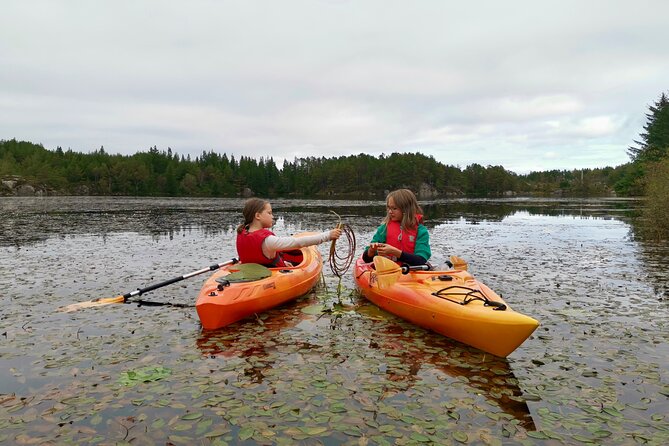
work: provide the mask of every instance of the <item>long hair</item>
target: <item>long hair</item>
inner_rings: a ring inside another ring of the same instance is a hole
[[[253,221],[255,217],[256,213],[262,212],[264,208],[268,203],[268,201],[258,198],[252,198],[247,200],[242,211],[244,222],[237,227],[237,233],[239,234],[249,227],[249,226]]]
[[[390,192],[386,198],[386,204],[392,198],[396,206],[402,211],[403,215],[401,223],[401,227],[404,229],[412,229],[417,227],[419,222],[418,215],[424,213],[418,203],[415,195],[410,189],[399,189]],[[390,222],[390,216],[387,214],[383,222],[387,224]]]

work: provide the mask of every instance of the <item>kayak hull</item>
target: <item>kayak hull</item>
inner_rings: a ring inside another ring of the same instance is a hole
[[[500,357],[507,357],[530,336],[540,324],[537,320],[512,310],[501,297],[466,271],[457,270],[441,271],[412,271],[405,275],[398,274],[397,280],[389,284],[379,279],[371,263],[365,263],[362,259],[358,259],[354,271],[354,278],[362,295],[376,305],[385,310],[417,325]],[[498,303],[491,304],[485,300]]]
[[[271,276],[251,282],[233,283],[223,287],[215,280],[235,272],[235,264],[225,267],[215,273],[205,281],[199,293],[196,303],[196,310],[203,328],[209,330],[224,327],[252,315],[261,313],[297,298],[309,292],[318,282],[322,268],[322,257],[314,246],[301,248],[303,260],[299,265],[292,267],[270,268]]]

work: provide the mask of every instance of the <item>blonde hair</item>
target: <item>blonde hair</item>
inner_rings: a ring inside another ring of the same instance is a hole
[[[256,213],[262,212],[264,208],[269,202],[265,200],[258,198],[252,198],[247,200],[242,211],[244,222],[237,227],[237,233],[241,233],[248,228],[253,221],[255,217]]]
[[[402,229],[412,229],[417,227],[419,222],[418,215],[424,213],[418,203],[415,195],[410,189],[399,189],[390,192],[386,198],[386,204],[388,204],[389,199],[392,198],[395,204],[403,214],[401,224]],[[388,224],[390,221],[390,215],[385,216],[384,223]]]

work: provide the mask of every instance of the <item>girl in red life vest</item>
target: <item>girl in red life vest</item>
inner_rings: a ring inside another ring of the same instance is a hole
[[[246,203],[242,211],[245,222],[238,226],[236,244],[240,263],[256,263],[271,267],[291,266],[288,261],[299,263],[301,259],[301,252],[296,259],[286,255],[284,259],[280,252],[293,250],[303,247],[314,245],[330,240],[338,239],[341,234],[341,229],[334,229],[315,235],[300,237],[278,237],[268,229],[273,226],[273,215],[271,206],[268,201],[257,198],[251,198]]]
[[[387,214],[382,224],[377,230],[370,245],[363,251],[363,260],[370,263],[375,255],[382,255],[402,264],[413,266],[426,264],[431,256],[431,250],[429,244],[429,234],[426,227],[422,223],[422,211],[413,192],[407,189],[399,189],[389,193],[386,200],[387,206]]]

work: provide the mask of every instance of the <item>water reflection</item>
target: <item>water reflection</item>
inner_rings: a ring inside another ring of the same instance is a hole
[[[356,327],[358,336],[367,340],[366,347],[381,354],[366,354],[367,366],[377,358],[383,358],[376,367],[385,373],[385,381],[393,384],[387,387],[381,399],[409,391],[416,384],[436,374],[435,387],[440,388],[453,379],[465,384],[476,394],[484,396],[488,403],[515,419],[527,430],[536,430],[535,425],[516,378],[507,360],[489,355],[482,356],[481,352],[434,334],[419,329],[407,331],[405,327],[385,319],[369,318],[367,314],[377,312],[374,306],[364,303],[358,306],[342,306],[343,311],[338,311],[336,306],[319,315],[306,314],[302,311],[313,302],[305,300],[265,314],[262,320],[251,320],[215,331],[203,331],[195,343],[204,356],[226,359],[243,358],[247,364],[238,372],[239,379],[258,384],[271,377],[270,373],[278,358],[277,351],[286,348],[299,353],[319,350],[322,346],[310,342],[307,333],[319,333],[318,326],[341,332],[351,329],[350,318],[361,314],[370,325],[361,329],[358,321]],[[334,350],[333,360],[345,367],[350,374],[355,375],[364,371],[355,369],[356,363],[347,360],[346,353]],[[308,381],[313,377],[305,376],[301,380]]]
[[[277,344],[274,340],[279,332],[285,329],[293,328],[306,318],[311,317],[300,310],[310,303],[305,299],[271,311],[258,316],[256,320],[248,319],[236,323],[216,330],[202,330],[196,341],[196,346],[203,354],[212,358],[220,357],[227,359],[237,357],[244,358],[248,365],[244,368],[243,374],[255,383],[261,383],[265,377],[266,371],[272,368],[275,356],[269,350],[275,348]],[[305,342],[304,349],[309,347]]]
[[[666,274],[669,269],[669,240],[662,240],[646,239],[640,233],[642,231],[635,226],[631,230],[631,238],[635,239],[640,247],[640,254],[645,266],[645,273],[657,299],[669,303],[669,282],[667,281]]]
[[[445,338],[418,329],[414,332],[407,332],[405,327],[391,324],[379,328],[378,333],[369,343],[369,348],[381,350],[388,360],[385,366],[387,376],[390,381],[404,383],[408,388],[420,379],[421,370],[433,369],[470,386],[476,393],[484,396],[489,402],[517,420],[527,430],[537,430],[517,380],[510,367],[507,359],[486,355],[482,357],[480,352]]]
[[[0,246],[20,246],[41,242],[51,237],[84,234],[105,235],[116,232],[131,232],[172,239],[192,230],[202,231],[207,236],[214,236],[232,231],[239,222],[244,199],[151,198],[111,197],[48,197],[40,198],[0,197]],[[603,198],[591,199],[462,199],[422,202],[428,227],[447,222],[462,220],[473,224],[483,221],[499,221],[518,212],[526,212],[531,215],[572,216],[627,219],[634,216],[639,203],[633,200]],[[381,201],[354,201],[277,199],[271,201],[277,218],[285,217],[286,223],[300,222],[310,225],[331,224],[334,218],[330,211],[334,210],[345,219],[358,224],[376,226],[385,213],[385,203]]]

